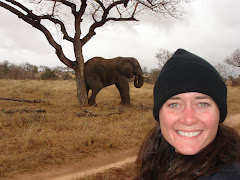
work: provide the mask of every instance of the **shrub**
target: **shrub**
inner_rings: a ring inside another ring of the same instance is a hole
[[[236,78],[232,77],[234,76],[229,76],[229,80],[231,81],[231,86],[240,86],[240,75]]]
[[[57,79],[58,77],[55,72],[56,71],[49,69],[51,68],[46,68],[44,72],[43,71],[43,75],[42,73],[40,77],[42,80],[48,80],[49,79],[54,80],[52,79]]]

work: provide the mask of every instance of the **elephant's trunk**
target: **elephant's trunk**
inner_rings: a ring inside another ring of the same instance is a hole
[[[137,88],[141,88],[143,85],[144,81],[144,77],[140,75],[136,76],[135,77],[134,82],[134,86]]]

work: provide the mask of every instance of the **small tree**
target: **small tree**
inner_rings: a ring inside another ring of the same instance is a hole
[[[49,68],[46,68],[44,72],[42,73],[40,77],[42,80],[57,79],[58,77],[55,72],[55,71]]]
[[[147,76],[148,76],[148,70],[146,66],[144,66],[142,70],[144,75]]]
[[[229,56],[225,59],[225,63],[226,63],[233,66],[238,67],[240,67],[240,49],[236,49],[230,57]]]
[[[151,69],[149,73],[149,78],[151,83],[155,83],[157,79],[160,72],[160,69],[156,68],[152,69]]]
[[[25,70],[26,74],[25,78],[31,79],[35,79],[36,76],[38,72],[38,67],[36,65],[32,65],[28,63],[27,63],[23,65],[22,64],[22,68]]]
[[[1,63],[0,67],[1,69],[0,70],[1,74],[1,78],[7,78],[10,71],[9,64],[10,63],[6,60],[2,63]]]
[[[10,72],[11,76],[10,77],[11,79],[15,79],[16,80],[21,79],[21,75],[24,74],[23,69],[21,67],[14,64],[12,64],[8,67],[10,68]]]
[[[155,57],[156,57],[158,61],[159,69],[161,70],[164,65],[167,61],[173,54],[174,53],[172,53],[167,49],[162,48],[156,53]]]
[[[229,76],[229,80],[231,81],[231,86],[240,86],[240,76],[237,78],[232,77],[234,76]]]
[[[228,68],[226,64],[218,63],[216,67],[215,65],[215,67],[225,82],[226,82],[226,81],[229,77],[230,76],[232,75],[233,71],[230,71],[232,70]]]
[[[31,70],[32,78],[33,79],[35,79],[35,77],[38,72],[38,67],[35,65],[34,65]]]
[[[87,95],[84,74],[84,69],[83,46],[96,34],[95,30],[109,22],[138,21],[137,16],[139,16],[146,12],[150,13],[154,13],[158,16],[171,17],[177,18],[181,16],[181,11],[179,7],[182,2],[191,2],[188,0],[130,0],[116,0],[112,1],[106,0],[26,0],[25,2],[29,2],[30,4],[23,3],[22,1],[8,0],[0,1],[0,6],[19,17],[22,20],[39,30],[44,34],[50,44],[55,50],[56,54],[61,62],[65,64],[68,67],[74,70],[76,78],[77,90],[77,95],[79,104],[87,104]],[[58,41],[59,38],[72,44],[74,55],[74,59],[71,59],[66,56],[61,45]],[[88,32],[85,34],[82,33],[83,20],[89,19],[91,17],[91,23]],[[55,39],[54,33],[48,24],[55,26],[61,36]],[[69,30],[69,25],[71,21],[74,28]],[[70,17],[66,20],[66,14]]]

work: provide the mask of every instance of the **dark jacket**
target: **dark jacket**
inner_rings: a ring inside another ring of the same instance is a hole
[[[203,176],[197,179],[198,180],[240,180],[240,163],[238,162],[236,162],[232,164],[226,167],[227,166],[222,166],[222,168],[221,168],[215,173],[211,175],[207,176]]]
[[[220,168],[216,173],[206,176],[202,176],[196,179],[197,180],[240,180],[240,162],[235,162],[229,165],[225,165],[220,166]],[[140,178],[136,177],[135,178],[131,180],[137,180]]]

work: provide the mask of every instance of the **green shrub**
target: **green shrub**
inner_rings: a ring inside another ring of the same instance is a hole
[[[57,79],[58,79],[58,77],[55,72],[56,71],[49,69],[51,68],[46,68],[42,75],[39,77],[43,80],[47,80],[52,79],[50,80]]]

